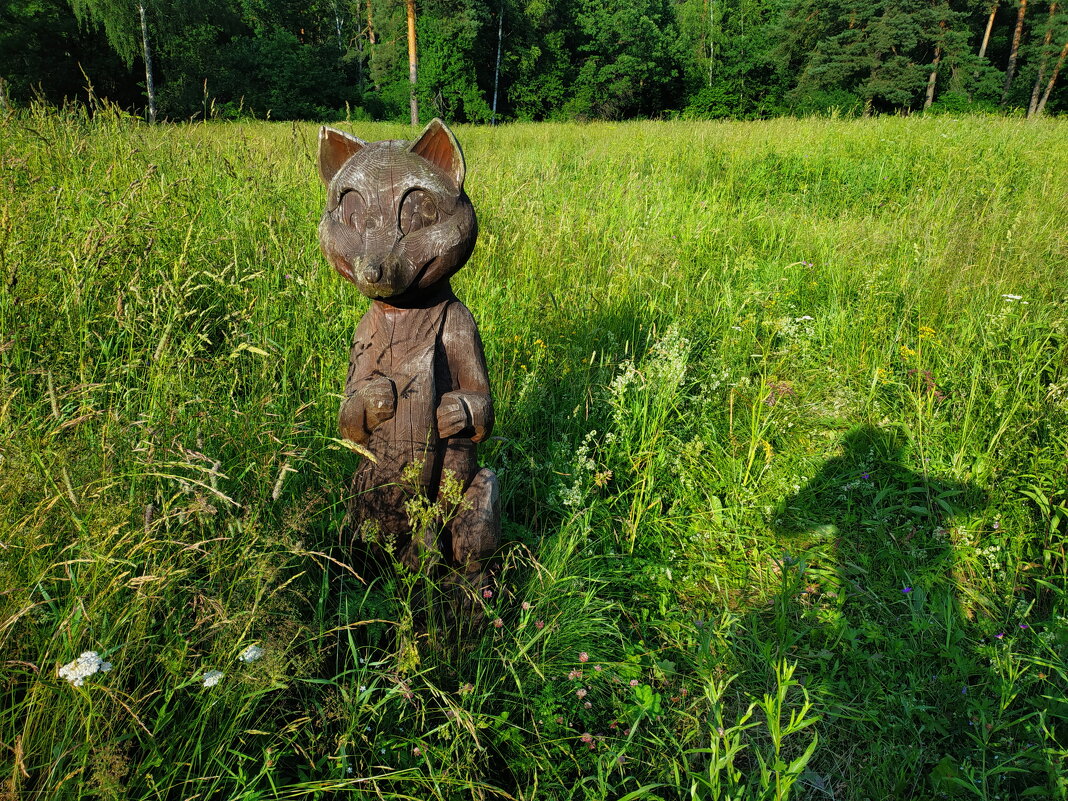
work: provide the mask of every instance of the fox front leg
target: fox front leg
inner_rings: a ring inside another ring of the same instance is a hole
[[[375,428],[395,415],[396,407],[396,388],[391,380],[383,376],[375,376],[359,382],[351,392],[347,392],[339,412],[339,428],[343,438],[361,444],[366,444]]]
[[[367,444],[371,434],[379,425],[393,417],[396,413],[397,393],[394,382],[377,370],[382,353],[388,345],[388,338],[383,338],[380,309],[374,303],[358,324],[350,353],[350,361],[345,387],[345,395],[339,411],[339,427],[343,438],[361,444]]]
[[[494,413],[483,348],[474,320],[469,310],[462,303],[456,302],[449,305],[443,328],[441,340],[451,378],[451,390],[443,393],[436,411],[438,434],[442,439],[459,435],[477,444],[490,436],[494,422]]]

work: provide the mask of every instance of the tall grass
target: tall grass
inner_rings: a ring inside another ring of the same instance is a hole
[[[396,570],[369,580],[354,565],[342,531],[347,482],[358,457],[335,440],[335,417],[351,334],[367,302],[324,266],[314,233],[323,198],[314,167],[315,126],[248,122],[149,128],[104,107],[95,116],[37,108],[0,120],[0,798],[306,798],[343,790],[395,798],[1066,798],[1068,574],[1068,128],[1059,120],[916,118],[460,128],[481,238],[455,285],[481,326],[497,402],[497,435],[480,453],[502,478],[506,539],[483,627],[461,632],[440,618],[429,577]],[[89,649],[114,666],[74,687],[57,671]],[[366,140],[411,135],[399,126],[359,125]],[[261,660],[238,660],[250,644],[264,648]]]

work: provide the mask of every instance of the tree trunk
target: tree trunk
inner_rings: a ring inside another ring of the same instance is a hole
[[[499,80],[499,74],[502,48],[503,26],[504,0],[501,0],[499,11],[498,44],[496,58],[494,78],[494,89],[491,119],[491,125],[495,125],[497,107]]]
[[[149,42],[145,7],[143,2],[138,2],[143,49],[146,78],[146,91],[148,102],[149,124],[156,124],[156,111],[155,92],[150,47]]]
[[[372,4],[371,0],[366,0],[367,20],[367,27],[369,43],[372,45],[376,44],[376,37],[373,25],[372,12]]]
[[[407,14],[408,47],[409,63],[409,76],[411,87],[410,99],[411,119],[411,125],[416,128],[419,124],[418,103],[416,90],[417,80],[416,19],[415,0],[406,0]]]
[[[1044,37],[1037,76],[1033,89],[1027,113],[1028,118],[1032,117],[1035,113],[1039,100],[1048,60],[1048,52],[1052,39],[1054,17],[1058,3],[1053,1],[1050,5],[1048,27]]]
[[[1006,77],[1001,100],[999,105],[1003,106],[1007,103],[1013,78],[1015,73],[1018,51],[1021,38],[1027,3],[1027,0],[1020,0],[1017,19],[1006,72]]]
[[[978,56],[980,60],[985,56],[996,13],[1000,0],[995,0],[992,4]]]
[[[932,66],[932,70],[929,77],[926,95],[923,108],[925,112],[932,104],[934,97],[938,68],[942,55],[942,49],[941,44],[937,44],[934,59]]]
[[[713,81],[714,49],[715,40],[714,35],[715,34],[714,27],[715,21],[714,17],[715,13],[715,0],[710,0],[708,7],[709,11],[708,20],[708,28],[709,46],[708,44],[709,60],[708,84],[711,89]]]
[[[1066,41],[1064,46],[1061,51],[1059,58],[1041,99],[1036,109],[1035,117],[1043,114],[1045,106],[1051,93],[1059,73],[1068,55],[1068,41]]]

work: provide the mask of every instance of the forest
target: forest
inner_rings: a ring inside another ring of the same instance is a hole
[[[404,120],[440,116],[455,122],[614,120],[639,118],[758,119],[778,116],[989,112],[1036,116],[1068,108],[1063,69],[1068,51],[1068,10],[1057,0],[532,0],[237,0],[0,0],[0,104],[19,107],[37,98],[54,104],[100,97],[147,118],[173,121],[205,118]]]

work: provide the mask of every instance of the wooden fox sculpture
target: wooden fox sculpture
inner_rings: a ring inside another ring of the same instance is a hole
[[[478,234],[474,209],[464,190],[465,164],[460,146],[446,124],[435,118],[415,141],[392,140],[369,143],[325,126],[320,131],[318,160],[320,176],[327,188],[326,207],[319,226],[320,247],[329,263],[373,302],[356,329],[339,420],[342,437],[365,446],[375,458],[363,460],[354,477],[350,517],[360,534],[393,542],[402,562],[414,569],[428,550],[462,575],[475,591],[482,587],[487,560],[498,545],[500,526],[498,481],[492,470],[478,468],[475,447],[492,433],[494,414],[482,344],[472,315],[453,293],[449,279],[470,257]],[[413,535],[405,505],[418,492],[433,502],[449,473],[462,485],[464,503],[444,528],[433,527],[421,537]]]

